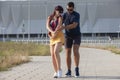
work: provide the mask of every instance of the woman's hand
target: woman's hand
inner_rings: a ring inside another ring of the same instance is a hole
[[[52,31],[54,32],[49,32],[48,35],[50,39],[52,39],[56,37],[58,32],[59,31]]]

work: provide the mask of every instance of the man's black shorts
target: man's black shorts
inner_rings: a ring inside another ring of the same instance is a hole
[[[81,43],[81,36],[77,36],[71,37],[66,36],[65,39],[65,48],[72,48],[72,45],[80,45]]]

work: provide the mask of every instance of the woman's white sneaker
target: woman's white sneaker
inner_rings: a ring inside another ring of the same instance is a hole
[[[59,70],[57,73],[57,77],[60,78],[62,77],[62,70]]]
[[[57,73],[55,72],[53,76],[55,78],[57,78]]]

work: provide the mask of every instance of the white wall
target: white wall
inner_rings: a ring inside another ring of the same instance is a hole
[[[6,30],[5,31],[6,34],[20,34],[24,32],[25,33],[36,33],[47,32],[46,27],[46,20],[47,16],[51,14],[53,11],[55,6],[57,5],[61,5],[64,7],[64,11],[66,11],[66,3],[67,5],[68,0],[55,1],[53,0],[41,0],[33,1],[31,0],[30,2],[28,1],[13,1],[15,2],[9,1],[0,1],[0,34],[2,34],[2,28],[3,26]],[[84,33],[114,33],[118,31],[119,30],[120,22],[120,0],[74,0],[76,8],[74,9],[76,10],[80,13],[81,17],[80,20],[81,28],[81,32]],[[73,1],[73,0],[69,0],[69,1]],[[23,29],[23,25],[24,23],[24,27]]]

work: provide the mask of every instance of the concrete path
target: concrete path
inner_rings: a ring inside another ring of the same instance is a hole
[[[81,59],[80,60],[80,72],[81,76],[79,78],[69,77],[71,78],[66,78],[64,74],[65,74],[67,69],[66,68],[65,53],[64,49],[61,53],[62,65],[63,77],[58,79],[61,80],[120,80],[120,55],[115,55],[117,54],[112,53],[109,51],[96,49],[88,48],[80,48]],[[0,72],[0,80],[57,80],[53,78],[53,75],[54,71],[52,66],[51,57],[49,56],[42,57],[44,56],[37,57],[33,56],[35,57],[32,57],[32,61],[28,63],[24,64],[21,65],[13,68],[8,71],[2,72]],[[74,75],[74,62],[72,62],[72,75]]]

